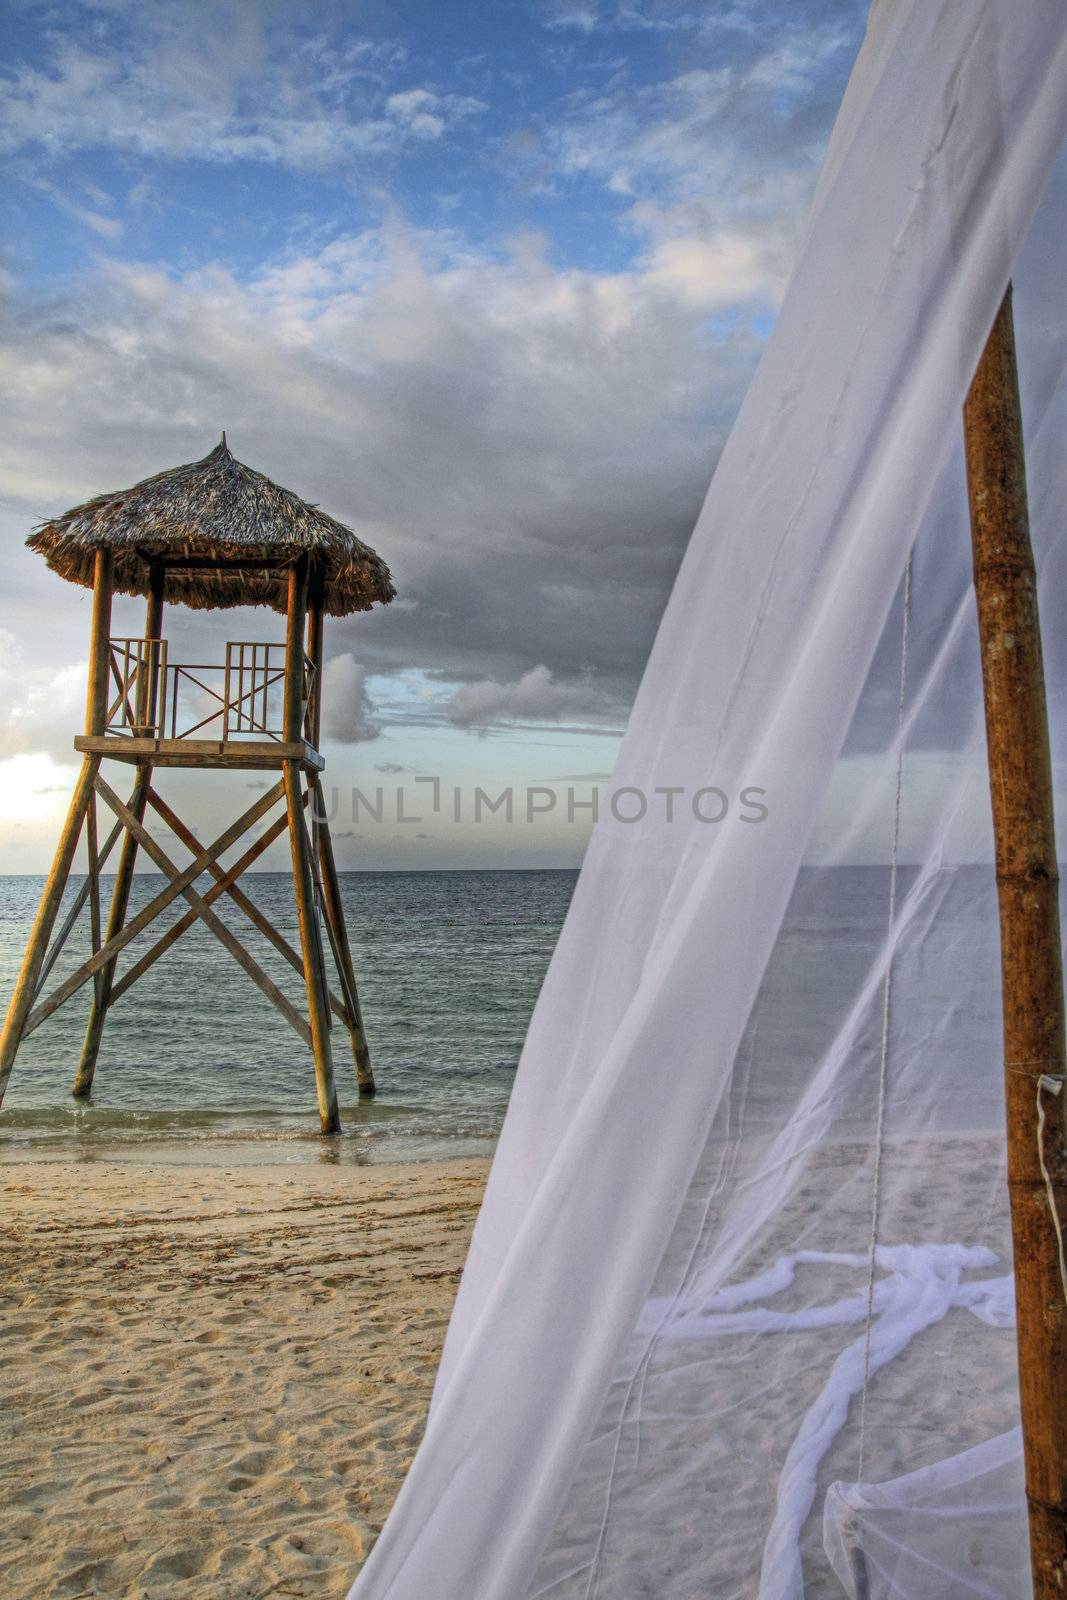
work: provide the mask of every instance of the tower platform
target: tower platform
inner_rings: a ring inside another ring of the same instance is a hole
[[[255,770],[282,770],[286,762],[297,762],[305,772],[321,772],[325,766],[324,757],[306,740],[293,741],[273,740],[208,740],[107,735],[81,735],[74,738],[74,747],[79,753],[122,761],[134,765],[148,764],[153,767]]]

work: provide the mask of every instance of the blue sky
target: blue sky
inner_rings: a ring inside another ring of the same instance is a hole
[[[334,625],[328,641],[336,705],[327,755],[338,787],[438,773],[449,784],[543,784],[607,773],[651,637],[720,446],[774,318],[824,145],[864,26],[866,5],[849,0],[714,4],[541,0],[295,6],[287,3],[16,4],[7,7],[0,131],[5,170],[2,344],[6,416],[0,452],[0,529],[8,564],[10,626],[0,643],[7,712],[0,745],[1,869],[45,866],[71,768],[86,641],[87,596],[56,581],[21,545],[33,522],[89,495],[207,452],[224,426],[235,454],[348,521],[388,558],[398,580],[398,605]],[[420,828],[353,830],[341,847],[343,865],[569,864],[578,860],[588,824],[566,821],[564,783],[557,813],[525,827],[477,829],[438,818]],[[236,623],[173,612],[171,643],[220,650]],[[254,612],[241,635],[272,637],[273,619]]]
[[[639,252],[644,224],[633,214],[642,201],[656,207],[675,191],[728,210],[760,162],[800,164],[820,151],[855,44],[862,7],[855,5],[654,5],[619,7],[512,0],[350,6],[190,5],[164,2],[149,7],[13,5],[7,41],[8,143],[16,186],[16,268],[33,280],[70,280],[91,269],[102,239],[128,257],[182,271],[219,261],[238,274],[254,274],[266,260],[372,227],[395,207],[414,228],[448,230],[469,246],[492,250],[514,231],[542,230],[557,263],[592,270],[621,269]],[[728,187],[716,198],[699,167],[712,128],[729,139],[721,169]],[[753,192],[753,211],[768,202]]]

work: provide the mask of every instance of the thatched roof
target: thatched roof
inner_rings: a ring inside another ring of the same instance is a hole
[[[285,612],[288,569],[303,551],[313,552],[324,579],[326,611],[338,616],[390,601],[395,593],[387,565],[351,529],[232,457],[224,437],[204,459],[157,474],[125,490],[99,496],[37,527],[27,541],[61,577],[91,588],[96,549],[113,551],[115,589],[131,595],[147,595],[151,559],[162,558],[166,564],[164,598],[199,609],[261,604]]]

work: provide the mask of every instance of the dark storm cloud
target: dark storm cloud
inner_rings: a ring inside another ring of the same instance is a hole
[[[350,522],[388,558],[397,577],[399,604],[332,628],[331,650],[353,650],[373,673],[422,668],[444,680],[513,682],[542,662],[562,681],[592,674],[616,721],[635,683],[724,431],[752,369],[759,342],[744,328],[709,338],[701,313],[640,272],[601,276],[555,270],[526,245],[506,262],[484,259],[427,271],[413,241],[394,229],[386,264],[357,284],[320,260],[297,263],[245,286],[219,271],[182,280],[115,266],[72,306],[11,310],[4,332],[14,416],[7,442],[9,491],[42,512],[207,451],[224,425],[236,454]],[[55,585],[41,567],[13,551],[13,578],[31,608]],[[333,271],[331,292],[323,293],[318,274]],[[203,624],[187,617],[190,636]]]

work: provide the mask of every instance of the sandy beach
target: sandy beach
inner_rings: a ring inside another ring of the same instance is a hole
[[[4,1168],[0,1404],[0,1596],[14,1600],[265,1600],[274,1596],[343,1600],[387,1514],[420,1438],[439,1353],[488,1168],[483,1160],[374,1167],[319,1160],[256,1165],[247,1143],[220,1165],[190,1164],[188,1155],[13,1160]],[[682,1559],[693,1600],[710,1593],[737,1600],[756,1594],[763,1541],[774,1513],[781,1460],[841,1351],[860,1334],[855,1322],[776,1337],[751,1330],[709,1339],[697,1329],[641,1347],[642,1386],[634,1409],[627,1382],[616,1383],[579,1469],[540,1578],[557,1583],[565,1570],[585,1593],[584,1563],[595,1545],[621,1594],[654,1597]],[[1016,1414],[1013,1333],[959,1310],[925,1328],[872,1381],[867,1412],[871,1472],[889,1478],[1011,1428]],[[986,1244],[1003,1251],[1000,1152],[993,1140],[906,1140],[888,1148],[883,1237],[900,1243]],[[861,1251],[869,1229],[866,1145],[835,1141],[819,1151],[740,1276],[751,1276],[791,1249]],[[841,1593],[822,1556],[821,1503],[831,1482],[856,1476],[857,1405],[819,1466],[817,1508],[802,1536],[809,1595]],[[853,1291],[861,1277],[845,1265],[808,1268],[768,1303],[788,1311]],[[698,1473],[715,1509],[713,1536],[685,1488]],[[603,1521],[602,1450],[618,1444],[609,1518]],[[705,1177],[713,1186],[723,1150],[709,1145]],[[645,1511],[652,1504],[663,1538],[649,1545]],[[695,1184],[693,1219],[706,1226],[702,1183]],[[674,1242],[687,1258],[690,1242],[683,1223]]]
[[[7,1165],[0,1182],[3,1212],[0,1344],[0,1591],[7,1600],[143,1600],[263,1600],[275,1596],[342,1600],[387,1513],[419,1440],[444,1333],[485,1178],[486,1163],[469,1161],[389,1167],[144,1164],[101,1157],[91,1160],[31,1160]]]

